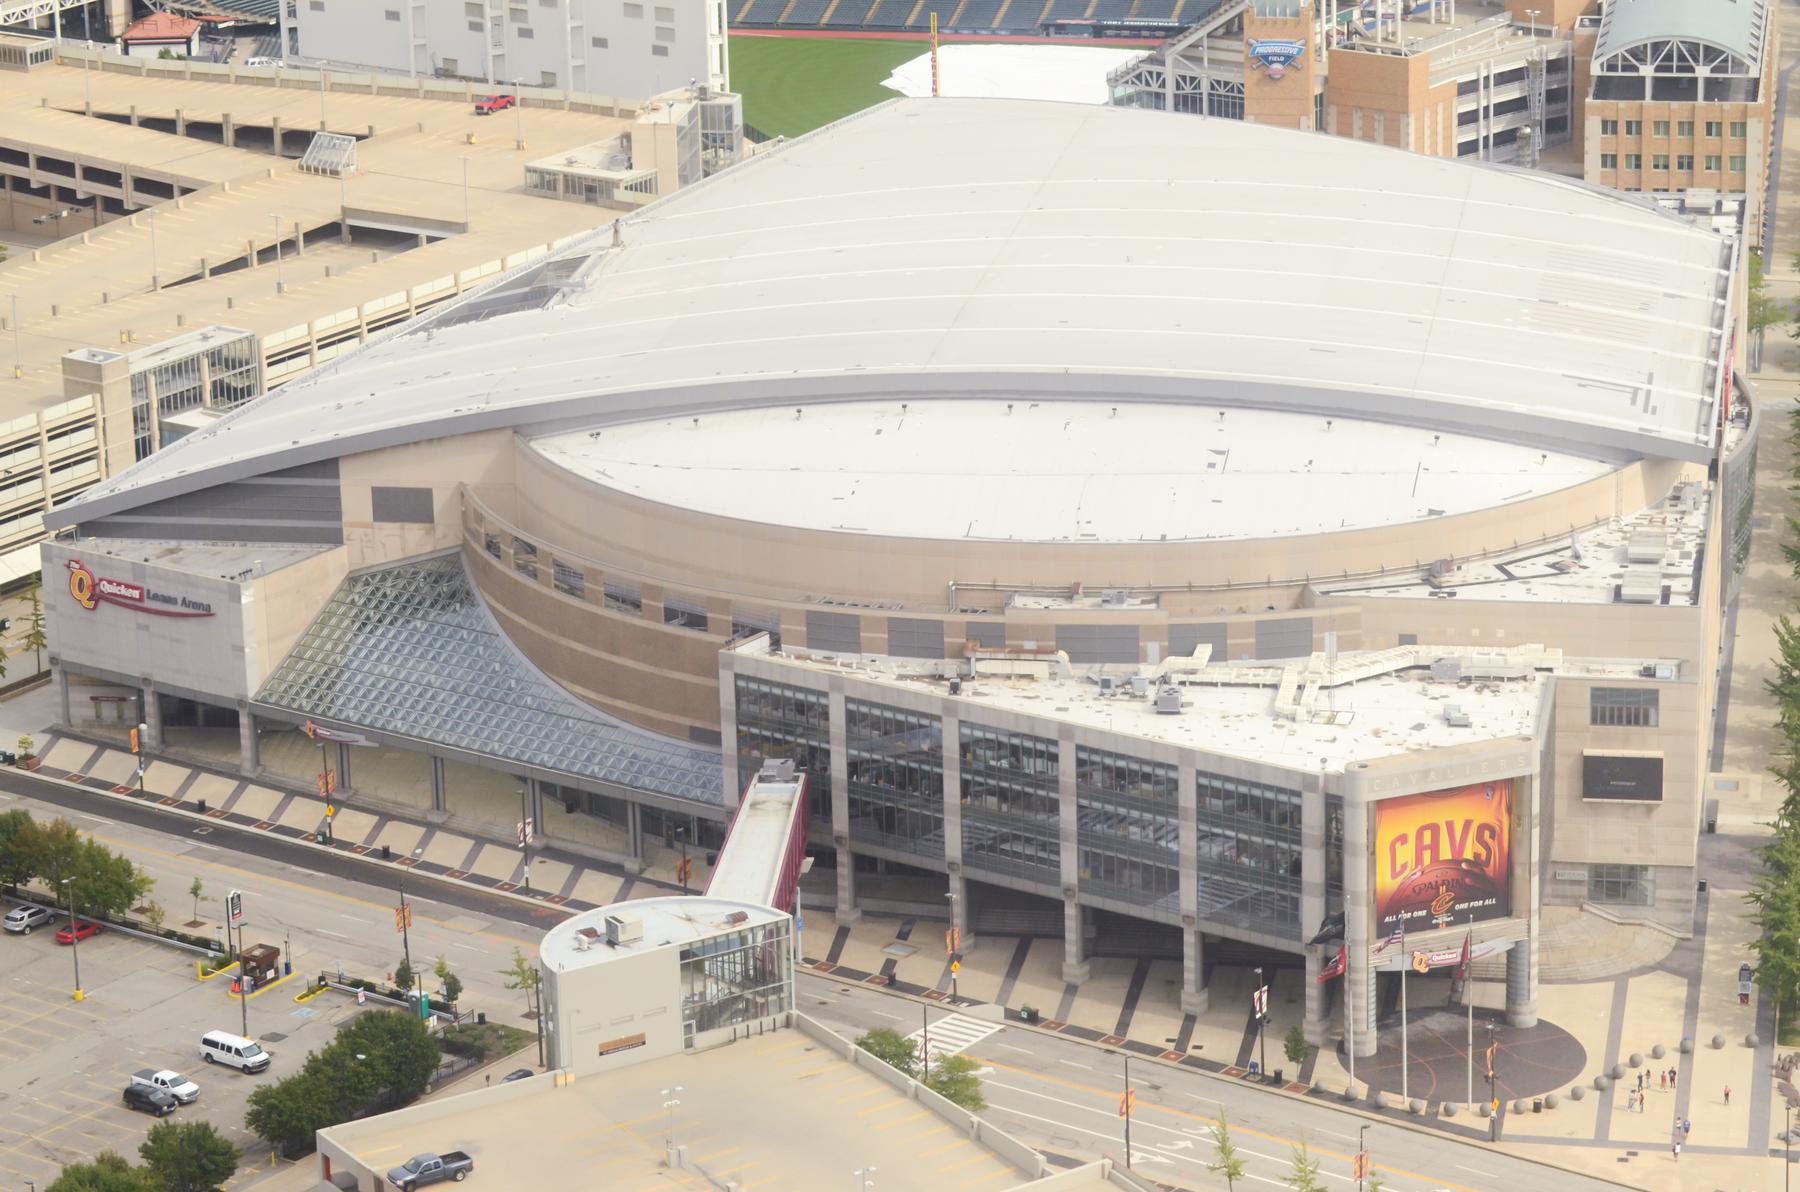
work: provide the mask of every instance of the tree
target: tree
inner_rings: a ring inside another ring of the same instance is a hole
[[[30,848],[29,833],[34,822],[26,811],[15,809],[0,814],[0,885],[17,888],[35,876]]]
[[[451,969],[445,956],[440,955],[435,959],[434,972],[439,981],[444,1000],[453,1005],[457,1002],[463,989],[463,984]]]
[[[403,957],[394,971],[394,979],[396,987],[403,991],[411,991],[414,984],[414,972],[408,959]]]
[[[89,1162],[66,1166],[55,1180],[48,1185],[44,1192],[162,1192],[154,1176],[143,1169],[132,1167],[125,1158],[112,1151],[102,1151]]]
[[[292,1153],[311,1144],[317,1131],[335,1123],[325,1081],[303,1071],[275,1083],[259,1085],[249,1096],[245,1121],[247,1128],[280,1154]]]
[[[1217,1159],[1206,1164],[1209,1171],[1226,1179],[1228,1192],[1235,1189],[1236,1180],[1246,1178],[1246,1162],[1238,1155],[1230,1132],[1226,1114],[1222,1109],[1219,1119],[1210,1129]]]
[[[20,834],[30,862],[32,874],[51,886],[58,902],[65,901],[66,895],[60,883],[66,878],[78,875],[81,858],[82,839],[70,821],[60,817],[46,823],[34,822]]]
[[[217,1192],[236,1171],[241,1156],[239,1150],[209,1122],[201,1120],[178,1124],[165,1121],[152,1126],[139,1150],[147,1171],[159,1181],[164,1192]]]
[[[1748,254],[1748,272],[1747,305],[1748,329],[1753,334],[1759,334],[1769,327],[1788,320],[1794,314],[1791,304],[1784,304],[1768,293],[1766,276],[1760,253],[1752,252]]]
[[[1310,1048],[1301,1026],[1297,1024],[1290,1027],[1284,1038],[1284,1054],[1289,1062],[1298,1065],[1304,1061]]]
[[[1282,1177],[1282,1182],[1287,1184],[1296,1192],[1325,1192],[1325,1188],[1318,1178],[1320,1161],[1312,1157],[1303,1135],[1300,1142],[1292,1148],[1292,1156],[1293,1168],[1290,1174]]]
[[[411,1014],[393,1009],[365,1012],[341,1030],[326,1052],[340,1051],[345,1055],[365,1057],[359,1062],[367,1065],[379,1087],[401,1103],[410,1102],[423,1093],[437,1069],[441,1056],[437,1043],[422,1020]]]
[[[41,579],[34,582],[29,592],[30,607],[26,620],[28,631],[23,643],[23,648],[32,649],[36,658],[36,671],[41,673],[43,669],[42,660],[42,651],[47,647]],[[0,251],[0,261],[4,261],[4,253]]]
[[[508,989],[525,991],[528,1013],[534,1006],[533,996],[539,988],[541,975],[535,963],[524,956],[520,949],[515,946],[511,966],[506,970],[500,970],[501,975],[507,978],[503,986]]]
[[[75,874],[78,899],[90,914],[117,917],[139,904],[153,890],[153,879],[128,858],[114,852],[91,837],[82,840]]]
[[[967,1055],[955,1054],[940,1057],[927,1074],[924,1083],[930,1089],[971,1113],[978,1113],[987,1107],[976,1071],[979,1064]]]
[[[144,917],[154,931],[159,934],[163,931],[166,915],[166,911],[159,903],[152,901],[145,908]]]
[[[201,877],[197,875],[190,886],[189,892],[193,900],[193,918],[189,925],[194,925],[198,923],[198,904],[204,893],[204,885]]]
[[[917,1050],[914,1044],[890,1028],[876,1028],[867,1032],[856,1040],[857,1045],[909,1077],[916,1077],[918,1072]]]

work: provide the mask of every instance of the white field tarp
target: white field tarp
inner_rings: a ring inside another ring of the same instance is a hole
[[[940,94],[949,97],[1029,99],[1101,104],[1109,101],[1108,72],[1144,53],[1143,47],[1123,48],[1029,44],[954,44],[940,47]],[[883,85],[906,97],[928,97],[931,93],[931,61],[929,51],[896,67]]]

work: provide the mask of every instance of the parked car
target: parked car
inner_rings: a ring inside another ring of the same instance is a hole
[[[276,57],[262,56],[254,56],[245,60],[244,65],[250,67],[278,67],[282,65],[282,60]]]
[[[516,96],[511,94],[493,94],[480,97],[475,100],[474,107],[475,115],[490,115],[514,107],[517,102]]]
[[[128,1108],[153,1114],[161,1118],[174,1112],[178,1104],[177,1100],[172,1094],[161,1089],[140,1084],[135,1081],[124,1088],[123,1101]]]
[[[200,1044],[199,1053],[206,1064],[222,1063],[252,1074],[265,1070],[271,1062],[271,1056],[253,1040],[221,1031],[211,1031],[204,1034]]]
[[[506,1083],[526,1079],[536,1075],[535,1071],[529,1068],[522,1068],[509,1073],[502,1078],[502,1083]]]
[[[391,1170],[387,1176],[387,1181],[404,1192],[410,1192],[419,1187],[447,1180],[462,1182],[473,1169],[472,1159],[464,1152],[453,1151],[444,1154],[427,1153],[416,1155],[406,1163]]]
[[[88,939],[100,933],[103,926],[95,921],[85,920],[75,922],[58,930],[55,937],[57,944],[71,944]]]
[[[29,935],[34,928],[49,924],[52,920],[51,912],[42,907],[29,904],[19,904],[8,912],[2,925],[7,932]]]
[[[182,1104],[189,1104],[195,1101],[201,1092],[199,1086],[179,1073],[171,1070],[142,1069],[133,1075],[133,1084],[159,1089],[172,1095]]]

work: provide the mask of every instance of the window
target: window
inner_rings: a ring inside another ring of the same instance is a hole
[[[485,551],[498,561],[503,557],[500,539],[496,534],[487,531],[484,535],[483,547]]]
[[[585,579],[582,571],[558,559],[553,561],[553,586],[559,592],[579,599],[585,597]]]
[[[1730,136],[1734,138],[1745,138],[1747,135],[1747,122],[1743,121],[1732,121],[1730,124]]]
[[[658,43],[673,43],[676,39],[675,28],[668,26],[657,26],[655,30],[655,38]]]
[[[534,31],[531,27],[523,25],[515,26],[515,31],[518,38],[527,40],[534,39],[535,35]]]
[[[1676,131],[1678,136],[1683,137],[1691,137],[1694,135],[1695,123],[1691,120],[1685,120],[1676,122]]]
[[[1603,119],[1600,122],[1600,129],[1601,135],[1610,136],[1614,136],[1618,134],[1619,128],[1619,123],[1617,119]]]
[[[663,44],[656,44],[651,47],[652,56],[667,57],[669,54],[668,46]]]
[[[1676,156],[1676,169],[1685,172],[1694,170],[1694,156],[1690,154],[1681,154]]]
[[[599,36],[593,36],[591,39],[591,45],[595,48],[605,49],[609,47],[609,42],[607,37]]]
[[[1600,168],[1609,170],[1618,168],[1618,155],[1614,153],[1602,153],[1599,158],[1600,164]]]
[[[603,584],[603,602],[606,608],[616,611],[638,615],[642,615],[642,603],[641,592],[634,586],[608,582]]]
[[[1729,169],[1734,172],[1744,172],[1746,168],[1746,158],[1741,155],[1732,155],[1729,159]]]
[[[467,23],[469,32],[481,33],[485,31],[485,26],[483,21],[479,20],[469,20]]]
[[[1666,120],[1657,120],[1652,122],[1652,135],[1658,137],[1667,137],[1670,133],[1670,122]]]
[[[644,15],[644,6],[640,3],[634,3],[628,2],[623,5],[624,16],[629,19],[642,19]]]
[[[555,72],[551,71],[540,71],[540,81],[539,85],[545,88],[556,88],[558,85],[558,78]]]
[[[1642,167],[1642,158],[1641,154],[1629,153],[1624,155],[1624,168],[1628,170],[1640,170]]]
[[[1642,132],[1642,124],[1641,120],[1626,120],[1624,123],[1624,131],[1626,136],[1640,136]]]
[[[708,614],[706,608],[697,598],[665,593],[664,604],[664,624],[704,632],[708,629]]]
[[[1588,872],[1588,900],[1596,903],[1639,906],[1649,906],[1654,904],[1654,883],[1652,869],[1647,866],[1616,864],[1590,864]]]
[[[1704,156],[1704,170],[1718,172],[1722,167],[1722,155],[1710,154]]]
[[[1723,124],[1719,121],[1709,120],[1704,123],[1704,135],[1708,137],[1714,138],[1721,137],[1723,130]]]
[[[672,7],[656,6],[654,14],[655,20],[660,23],[671,24],[674,22],[674,11]]]
[[[1667,154],[1654,154],[1652,157],[1652,169],[1660,171],[1667,171],[1670,167],[1670,156]]]
[[[386,20],[397,23],[401,21],[401,14],[399,10],[391,10],[385,10],[384,16]]]
[[[325,11],[325,5],[323,0],[310,0],[309,7],[310,11],[321,12]]]
[[[1595,687],[1590,690],[1590,724],[1598,726],[1641,727],[1657,727],[1659,722],[1659,692],[1653,688],[1621,688]]]

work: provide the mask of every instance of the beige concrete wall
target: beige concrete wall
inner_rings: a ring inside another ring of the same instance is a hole
[[[355,571],[458,546],[462,540],[460,484],[466,481],[504,498],[512,480],[512,432],[501,430],[456,436],[343,457],[340,466],[347,569]],[[371,490],[376,486],[427,487],[433,491],[434,524],[374,523]]]
[[[1551,863],[1622,863],[1690,867],[1694,864],[1699,803],[1707,759],[1696,750],[1695,725],[1702,721],[1703,686],[1693,678],[1662,682],[1633,679],[1559,677],[1554,721],[1556,743],[1551,816],[1555,831]],[[1586,752],[1661,755],[1664,763],[1663,800],[1657,803],[1583,799],[1583,757]],[[1591,690],[1595,688],[1655,688],[1659,697],[1658,727],[1591,726]]]
[[[1634,659],[1673,658],[1696,670],[1703,664],[1704,609],[1694,606],[1644,606],[1602,603],[1547,603],[1527,601],[1479,601],[1465,595],[1452,600],[1422,598],[1318,597],[1322,607],[1352,601],[1361,607],[1363,646],[1374,650],[1395,646],[1401,633],[1416,634],[1419,642],[1447,645],[1506,646],[1536,643],[1561,648],[1573,656]]]
[[[330,549],[279,571],[273,576],[259,577],[251,582],[247,616],[255,648],[248,665],[250,691],[257,690],[270,672],[281,662],[345,577],[348,555],[344,547]]]
[[[1312,5],[1306,5],[1293,17],[1263,16],[1253,6],[1243,14],[1245,46],[1252,41],[1270,39],[1291,39],[1306,42],[1306,54],[1279,78],[1271,78],[1268,72],[1247,61],[1244,73],[1245,99],[1245,118],[1246,122],[1311,131],[1315,126],[1315,97],[1319,89],[1319,55]]]

